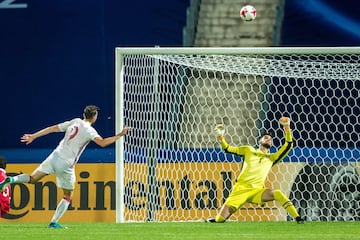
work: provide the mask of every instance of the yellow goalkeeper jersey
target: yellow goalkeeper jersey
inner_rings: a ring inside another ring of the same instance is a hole
[[[243,163],[241,171],[237,179],[237,184],[241,185],[245,188],[260,188],[264,187],[264,183],[269,172],[272,166],[277,163],[283,160],[293,147],[292,138],[292,134],[291,130],[287,130],[289,131],[285,131],[285,143],[279,150],[274,153],[265,153],[258,149],[253,148],[255,147],[244,145],[246,146],[230,146],[225,140],[221,141],[221,146],[224,151],[235,155],[243,157]]]

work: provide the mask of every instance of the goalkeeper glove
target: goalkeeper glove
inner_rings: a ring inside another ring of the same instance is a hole
[[[214,132],[216,136],[217,136],[220,141],[221,141],[225,138],[223,136],[225,132],[225,127],[221,124],[217,124],[214,129]]]
[[[283,126],[284,130],[290,130],[290,118],[288,117],[282,117],[279,119],[279,123]]]

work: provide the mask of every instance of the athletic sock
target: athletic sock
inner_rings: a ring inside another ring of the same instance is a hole
[[[299,217],[299,215],[296,209],[291,201],[279,190],[274,190],[274,199],[279,202],[290,215],[294,218]]]
[[[59,220],[61,218],[68,208],[69,205],[71,201],[69,198],[65,197],[58,203],[56,210],[51,220],[52,223],[57,223]]]
[[[215,221],[218,223],[222,223],[226,221],[226,219],[222,216],[219,214],[215,217]]]
[[[10,177],[11,183],[28,183],[30,180],[30,176],[27,174],[22,174],[12,177]]]

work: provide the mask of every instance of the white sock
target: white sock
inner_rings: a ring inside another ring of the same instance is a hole
[[[22,174],[12,177],[10,177],[11,181],[11,183],[28,183],[30,180],[30,176],[27,174]]]
[[[53,222],[57,223],[59,220],[63,215],[66,211],[67,210],[70,203],[70,199],[66,198],[63,198],[59,203],[57,206],[56,210],[52,218],[51,222]]]

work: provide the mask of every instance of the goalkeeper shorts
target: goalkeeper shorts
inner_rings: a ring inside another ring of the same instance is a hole
[[[237,186],[237,184],[235,184],[233,189],[228,198],[226,199],[225,204],[226,206],[238,209],[244,204],[247,203],[255,203],[261,205],[265,204],[262,200],[262,196],[263,192],[267,189],[263,188],[242,188],[241,186]]]

